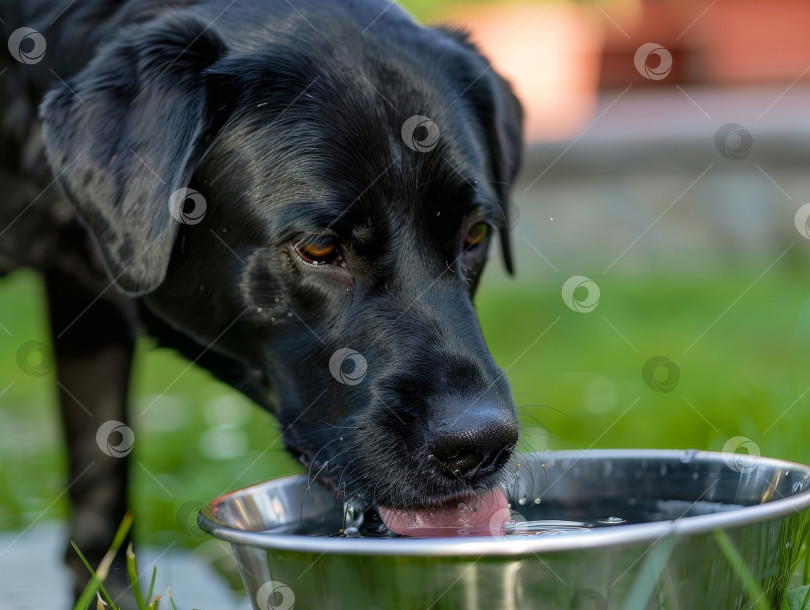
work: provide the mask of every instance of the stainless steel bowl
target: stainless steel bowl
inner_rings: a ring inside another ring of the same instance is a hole
[[[562,528],[537,535],[521,534],[520,515],[514,528],[499,536],[416,539],[332,537],[292,533],[304,524],[341,524],[342,510],[329,493],[297,476],[272,480],[226,494],[205,506],[198,517],[201,529],[230,543],[251,602],[256,610],[319,609],[539,609],[730,609],[747,607],[759,596],[779,608],[808,526],[807,509],[810,505],[810,467],[784,461],[731,454],[688,451],[596,450],[584,452],[547,452],[521,456],[516,482],[506,491],[512,506],[530,520],[561,519],[605,526],[568,530]]]

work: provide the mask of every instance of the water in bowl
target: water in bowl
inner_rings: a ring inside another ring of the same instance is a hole
[[[707,501],[659,500],[624,498],[592,505],[571,506],[555,502],[531,501],[513,502],[509,505],[513,518],[504,524],[500,534],[511,539],[555,535],[586,534],[598,529],[616,527],[621,525],[675,520],[681,518],[710,514],[743,508],[742,505]],[[402,537],[387,529],[376,511],[356,512],[350,506],[341,512],[337,506],[331,518],[318,520],[303,520],[274,528],[267,533],[294,535],[338,537],[392,538]],[[459,536],[468,535],[463,529],[454,533]]]

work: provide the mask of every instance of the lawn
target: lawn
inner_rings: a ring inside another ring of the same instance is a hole
[[[477,302],[485,335],[498,363],[507,371],[523,421],[522,449],[613,447],[687,448],[722,450],[734,436],[752,440],[740,449],[810,463],[810,444],[806,443],[807,375],[806,347],[810,334],[810,289],[803,270],[782,263],[754,282],[768,263],[705,275],[624,277],[591,275],[600,285],[600,300],[594,311],[579,314],[566,306],[561,296],[562,275],[530,268],[515,280],[505,279],[495,267],[488,272]],[[183,525],[196,514],[196,505],[226,490],[277,475],[301,470],[283,451],[276,422],[239,395],[166,349],[157,350],[144,338],[140,341],[134,377],[132,425],[136,436],[133,453],[134,499],[138,538],[156,544],[175,539],[192,546],[201,540]],[[63,497],[65,470],[52,373],[41,378],[25,374],[16,364],[17,347],[29,340],[47,341],[41,286],[35,274],[20,272],[0,281],[0,323],[12,336],[0,329],[0,361],[5,363],[0,402],[0,527],[18,530],[35,519],[64,519],[69,508]],[[659,367],[645,379],[644,363],[660,355],[676,364]]]

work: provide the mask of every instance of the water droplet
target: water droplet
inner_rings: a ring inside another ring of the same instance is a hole
[[[279,303],[280,299],[277,297],[274,299],[275,303]]]
[[[526,503],[526,499],[525,497],[518,499],[518,503],[521,505],[525,505]]]
[[[540,504],[541,502],[541,498],[536,498],[534,501],[535,504]]]
[[[292,317],[293,313],[292,315],[292,312],[288,312],[287,315],[287,317]]]
[[[260,307],[258,307],[257,310],[258,313],[261,313],[262,312],[262,308]]]

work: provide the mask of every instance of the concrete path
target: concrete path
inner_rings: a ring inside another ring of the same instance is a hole
[[[37,525],[20,536],[19,532],[0,532],[0,610],[69,610],[72,604],[68,575],[61,562],[67,530],[64,524],[51,522]],[[138,551],[138,566],[148,576],[153,565],[157,565],[157,591],[165,592],[170,586],[178,610],[251,610],[246,597],[242,592],[235,593],[221,575],[212,568],[210,559],[211,547],[206,543],[199,549],[192,551],[171,548],[167,551],[147,547]],[[169,608],[168,603],[160,607]],[[222,555],[222,548],[216,554]]]

